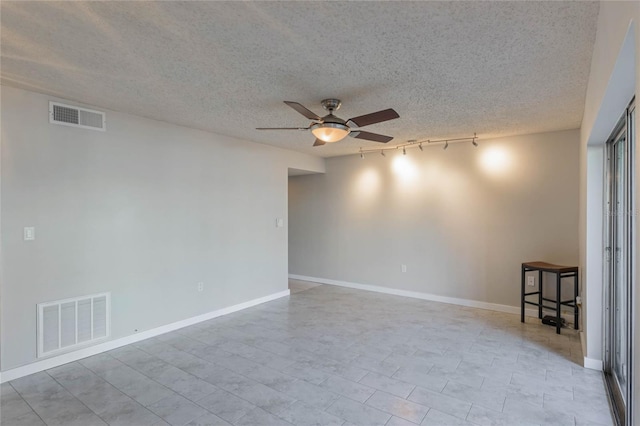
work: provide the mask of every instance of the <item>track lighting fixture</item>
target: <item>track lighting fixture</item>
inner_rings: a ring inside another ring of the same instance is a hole
[[[416,147],[420,149],[420,151],[424,151],[424,145],[426,143],[428,147],[431,144],[442,144],[443,150],[447,150],[450,143],[464,143],[471,142],[474,147],[478,147],[477,135],[475,132],[472,137],[467,137],[450,139],[426,140],[419,141],[412,139],[392,147],[388,146],[381,149],[364,149],[361,147],[359,152],[362,159],[364,159],[366,153],[375,153],[379,151],[382,156],[386,158],[385,150],[394,149],[398,150],[402,148],[402,154],[407,156],[407,148],[412,148]]]

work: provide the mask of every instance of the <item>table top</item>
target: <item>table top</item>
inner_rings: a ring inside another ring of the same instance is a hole
[[[545,271],[550,272],[560,273],[569,272],[578,272],[578,266],[567,266],[557,265],[549,263],[538,261],[528,262],[522,263],[522,266],[526,268]]]

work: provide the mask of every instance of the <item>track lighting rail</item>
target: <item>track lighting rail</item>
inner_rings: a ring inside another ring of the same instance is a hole
[[[409,140],[405,143],[399,144],[395,146],[376,149],[366,149],[360,148],[359,153],[361,158],[364,158],[365,154],[372,153],[379,153],[383,156],[386,156],[384,151],[388,151],[402,149],[404,155],[406,155],[406,149],[418,147],[422,152],[424,149],[423,144],[444,144],[443,149],[447,149],[450,143],[459,143],[470,142],[474,147],[478,147],[478,138],[476,132],[472,137],[456,138],[449,139],[429,140],[430,139],[420,141],[416,140]]]

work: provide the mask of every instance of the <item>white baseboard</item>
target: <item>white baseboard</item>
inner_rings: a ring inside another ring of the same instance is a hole
[[[603,361],[601,360],[594,359],[583,356],[583,366],[586,368],[601,371],[603,370]],[[580,332],[580,337],[583,355],[587,353],[586,350],[586,342],[584,332]]]
[[[603,369],[603,362],[602,360],[592,359],[590,358],[584,357],[584,367],[590,369],[600,371],[604,370]]]
[[[336,280],[305,276],[293,274],[289,274],[289,278],[294,279],[357,289],[407,297],[444,303],[508,313],[520,315],[521,311],[520,307],[492,303],[466,299],[443,296],[426,293],[404,290],[372,285],[354,283]],[[524,314],[528,317],[538,317],[538,313],[537,309],[526,309]]]
[[[290,295],[290,290],[280,292],[200,315],[124,337],[108,341],[103,343],[38,361],[29,364],[4,371],[0,373],[0,383],[6,382],[81,359],[115,349],[119,347],[134,343],[169,332],[218,317],[242,310],[264,303]]]

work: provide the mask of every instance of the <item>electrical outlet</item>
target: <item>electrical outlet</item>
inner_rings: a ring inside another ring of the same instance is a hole
[[[530,286],[535,286],[535,277],[531,276],[528,276],[527,279],[527,285]]]
[[[35,240],[35,228],[33,227],[24,227],[23,232],[23,237],[24,241],[31,241]]]
[[[203,282],[199,282],[197,285],[198,292],[202,292],[204,289],[204,284]]]
[[[407,271],[407,265],[403,264],[401,266],[401,271],[404,273],[408,272]]]

